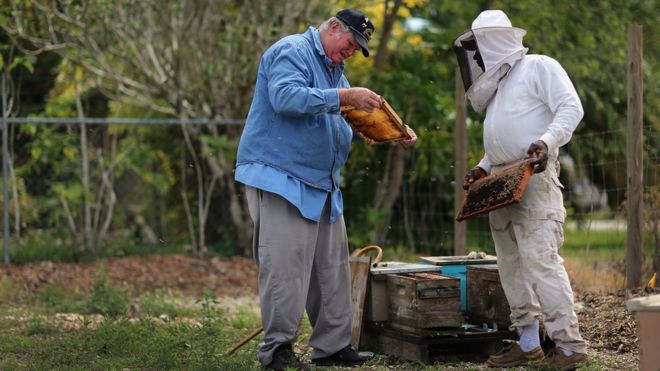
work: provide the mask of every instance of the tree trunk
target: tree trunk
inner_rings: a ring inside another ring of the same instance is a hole
[[[78,117],[81,121],[80,128],[80,146],[82,171],[83,201],[83,223],[84,233],[83,231],[85,250],[89,252],[93,252],[94,256],[98,257],[100,251],[95,247],[93,242],[90,199],[91,192],[90,183],[88,150],[86,125],[84,122],[84,115],[79,88],[79,82],[77,81],[74,84],[75,89],[76,105]]]
[[[252,223],[247,211],[247,207],[241,186],[239,188],[233,178],[233,162],[224,157],[223,153],[218,153],[214,156],[209,156],[205,158],[214,177],[221,180],[225,187],[228,198],[228,208],[230,215],[230,219],[234,229],[236,238],[234,250],[236,255],[251,256],[251,251]],[[207,143],[203,141],[202,146],[203,151],[209,151]],[[215,136],[219,135],[215,127],[209,129]]]
[[[389,6],[390,2],[385,2],[384,17],[380,40],[374,63],[374,69],[378,71],[382,70],[384,68],[385,62],[388,56],[387,49],[387,45],[395,22],[397,18],[397,14],[402,2],[401,0],[394,0],[390,9]]]
[[[400,194],[404,176],[405,164],[405,151],[399,144],[390,146],[385,164],[386,170],[377,189],[374,204],[374,209],[385,212],[386,217],[379,221],[380,223],[375,226],[376,235],[374,240],[370,242],[373,244],[384,244],[385,239],[390,227],[392,213],[392,209]]]
[[[371,243],[376,244],[383,244],[390,226],[392,209],[399,196],[403,182],[405,164],[404,149],[398,145],[392,145],[388,150],[383,175],[378,185],[375,195],[373,207],[378,213],[384,212],[386,217],[381,220],[374,226],[375,236]],[[377,54],[375,57],[374,69],[379,71],[383,69],[388,56],[387,47],[388,40],[391,36],[392,29],[397,18],[397,14],[402,2],[401,0],[395,0],[389,8],[389,1],[385,4],[383,28]]]

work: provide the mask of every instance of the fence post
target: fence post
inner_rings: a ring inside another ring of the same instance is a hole
[[[627,94],[627,186],[627,249],[626,260],[627,266],[626,275],[627,289],[641,286],[641,279],[643,260],[643,165],[643,79],[642,71],[643,41],[643,30],[641,25],[633,25],[629,32]]]
[[[455,181],[454,188],[454,211],[457,212],[461,205],[464,195],[464,191],[462,187],[464,177],[467,170],[467,144],[466,121],[467,112],[465,98],[465,91],[461,77],[460,71],[457,67],[456,72],[456,86],[455,90],[456,106],[456,115],[454,132],[455,148],[455,156],[454,177]],[[466,249],[466,232],[467,222],[458,222],[454,219],[454,255],[465,255]]]
[[[10,262],[9,247],[10,234],[9,236],[8,190],[8,163],[9,159],[8,150],[8,136],[9,134],[7,116],[7,102],[6,79],[6,74],[3,67],[1,80],[2,108],[2,172],[3,194],[3,242],[4,262],[7,266]]]

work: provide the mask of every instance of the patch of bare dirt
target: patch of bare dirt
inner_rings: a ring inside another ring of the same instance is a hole
[[[649,295],[660,292],[660,290],[647,290],[620,291],[616,293],[603,294],[585,293],[579,294],[576,306],[582,336],[587,340],[591,349],[596,350],[605,350],[620,353],[631,353],[637,355],[638,351],[637,325],[633,314],[626,309],[626,302],[631,298]]]
[[[195,296],[205,292],[212,292],[219,296],[257,294],[257,270],[253,260],[241,257],[203,259],[180,255],[133,257],[106,259],[95,262],[74,264],[64,263],[43,262],[17,266],[0,266],[0,281],[6,279],[12,282],[13,287],[21,288],[27,292],[35,292],[47,286],[54,286],[66,291],[90,291],[96,281],[99,265],[104,265],[109,279],[113,284],[126,287],[130,295],[136,296],[160,288],[169,288],[186,294]]]

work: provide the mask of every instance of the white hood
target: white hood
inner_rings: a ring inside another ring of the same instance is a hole
[[[473,34],[485,65],[485,74],[500,68],[502,64],[522,58],[526,53],[528,49],[523,46],[522,40],[527,31],[523,29],[512,27],[511,23],[505,13],[500,10],[488,10],[483,12],[473,21],[471,31]]]
[[[523,29],[512,27],[511,23],[505,13],[500,10],[488,10],[483,12],[473,21],[471,29],[465,32],[456,38],[453,45],[459,59],[459,64],[466,63],[471,65],[461,67],[464,83],[467,88],[466,94],[476,111],[482,111],[486,108],[496,91],[500,80],[505,77],[512,65],[526,54],[528,50],[522,43],[523,36],[527,33]],[[476,67],[475,52],[468,49],[463,50],[466,46],[465,42],[473,39],[476,44],[476,52],[483,61],[483,73],[480,67]]]

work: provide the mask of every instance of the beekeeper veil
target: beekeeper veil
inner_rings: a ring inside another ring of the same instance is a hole
[[[513,27],[505,13],[500,10],[488,10],[480,13],[477,18],[473,21],[471,29],[458,36],[453,43],[466,93],[475,111],[480,112],[486,109],[497,89],[499,82],[505,77],[512,65],[526,54],[528,49],[523,46],[522,39],[526,32],[522,29]]]

